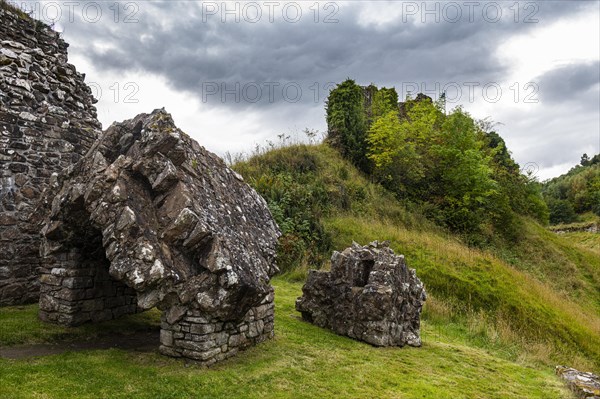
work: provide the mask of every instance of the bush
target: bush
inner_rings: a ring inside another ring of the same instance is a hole
[[[569,201],[551,198],[547,200],[549,210],[549,215],[550,223],[554,224],[565,223],[571,223],[577,221],[577,216],[572,205]]]
[[[591,160],[587,160],[582,157],[582,164],[574,167],[567,173],[551,180],[545,183],[542,189],[546,203],[551,210],[551,214],[550,219],[551,223],[570,223],[565,220],[577,221],[577,216],[591,211],[600,216],[600,164],[596,161],[600,159],[597,154]]]

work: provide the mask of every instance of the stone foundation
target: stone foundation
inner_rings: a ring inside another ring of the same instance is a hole
[[[241,350],[274,337],[274,296],[272,292],[264,300],[262,304],[249,310],[241,321],[225,322],[213,319],[199,311],[193,310],[188,310],[183,318],[179,322],[169,323],[167,313],[163,313],[160,338],[161,342],[160,352],[165,355],[175,357],[184,357],[198,362],[203,365],[209,366],[219,361],[235,355]]]
[[[302,289],[304,295],[296,300],[296,308],[302,315],[303,319],[321,327],[328,328],[339,334],[363,341],[375,346],[421,346],[420,329],[420,315],[426,296],[423,283],[417,278],[415,270],[408,268],[403,255],[396,255],[387,242],[375,241],[364,247],[356,243],[342,252],[335,251],[331,259],[331,271],[310,271],[305,284]]]
[[[74,248],[70,252],[62,253],[55,257],[57,263],[52,267],[43,269],[41,277],[40,310],[39,316],[41,320],[58,323],[63,325],[74,326],[87,322],[98,322],[114,319],[126,314],[132,314],[138,312],[136,291],[121,282],[114,280],[108,273],[109,264],[101,250],[87,257],[79,250]]]

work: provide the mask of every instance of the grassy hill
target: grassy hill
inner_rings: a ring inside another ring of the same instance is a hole
[[[600,245],[600,236],[589,236],[588,248],[554,233],[528,218],[521,217],[522,238],[515,244],[501,241],[482,249],[475,249],[464,244],[462,240],[427,221],[419,210],[408,208],[379,186],[372,183],[326,144],[315,146],[298,145],[271,151],[236,165],[237,170],[268,200],[285,234],[282,240],[282,259],[302,259],[302,262],[284,264],[289,279],[302,281],[305,268],[327,266],[318,262],[328,257],[331,249],[342,250],[354,241],[364,244],[373,240],[389,240],[394,251],[405,255],[409,265],[425,283],[431,296],[426,306],[428,316],[440,320],[442,324],[457,322],[466,327],[470,338],[487,344],[510,347],[515,359],[526,357],[547,368],[561,362],[585,369],[600,369],[600,258],[591,246]],[[305,236],[297,226],[312,226],[317,236]]]

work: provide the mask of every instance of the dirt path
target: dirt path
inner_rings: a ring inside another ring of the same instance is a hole
[[[0,358],[17,359],[45,356],[59,354],[70,351],[77,351],[114,348],[144,352],[150,352],[158,349],[159,343],[159,330],[153,331],[142,331],[131,334],[115,334],[104,336],[94,340],[86,341],[81,341],[59,342],[51,344],[41,344],[23,345],[7,347],[0,347]]]

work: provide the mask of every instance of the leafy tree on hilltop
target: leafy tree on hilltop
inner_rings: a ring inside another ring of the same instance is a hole
[[[533,178],[521,174],[519,166],[512,158],[503,139],[484,121],[477,122],[461,108],[456,108],[446,115],[444,100],[434,102],[430,97],[420,94],[414,99],[408,98],[400,104],[394,88],[378,88],[374,85],[363,88],[348,79],[331,92],[327,105],[327,119],[329,130],[329,140],[347,158],[393,193],[401,200],[419,205],[424,213],[441,225],[468,235],[490,238],[495,231],[511,241],[517,239],[520,231],[518,214],[531,216],[546,224],[548,219],[548,208],[541,196],[539,183]]]
[[[337,86],[330,94],[326,103],[326,108],[328,131],[328,141],[341,152],[341,154],[362,170],[369,171],[369,165],[366,153],[366,134],[367,128],[363,89],[352,80],[348,79]]]
[[[395,111],[397,115],[398,105],[398,95],[395,88],[387,88],[383,87],[376,90],[373,96],[371,107],[371,117],[373,122],[377,121],[377,119],[387,114],[392,111]]]
[[[497,193],[497,184],[492,178],[492,169],[490,165],[490,159],[483,150],[484,143],[479,134],[474,120],[465,112],[461,108],[457,108],[446,118],[437,137],[436,142],[431,149],[432,164],[436,166],[432,170],[432,191],[437,196],[436,200],[441,206],[445,222],[451,228],[461,231],[476,231],[485,221],[486,217],[493,204],[492,200]]]

